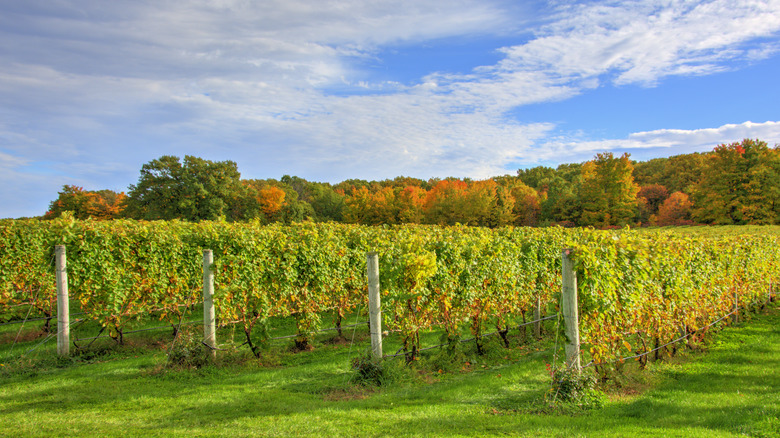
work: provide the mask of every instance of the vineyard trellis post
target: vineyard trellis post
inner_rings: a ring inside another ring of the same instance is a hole
[[[55,252],[56,277],[57,297],[57,351],[59,356],[69,356],[69,324],[69,304],[67,274],[67,268],[66,247],[63,245],[55,245]]]
[[[570,257],[572,249],[564,249],[562,252],[562,290],[561,311],[563,315],[566,339],[565,351],[567,367],[577,372],[581,372],[580,349],[579,326],[577,294],[577,279],[572,260]]]
[[[215,315],[213,300],[214,290],[214,277],[212,269],[213,259],[213,251],[208,249],[203,251],[203,307],[204,329],[204,343],[210,347],[212,359],[216,357]]]
[[[733,293],[734,308],[733,312],[734,312],[733,318],[733,323],[736,323],[735,324],[739,322],[739,298],[736,289]]]
[[[371,343],[372,355],[375,360],[381,359],[383,355],[382,349],[381,314],[380,290],[378,254],[370,251],[367,255],[367,270],[369,298],[369,320]]]

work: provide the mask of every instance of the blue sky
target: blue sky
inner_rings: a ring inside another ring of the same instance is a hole
[[[452,176],[478,178],[515,173],[518,168],[584,161],[603,151],[628,152],[637,160],[713,149],[715,145],[753,137],[780,144],[780,88],[776,79],[780,70],[780,0],[525,2],[478,0],[313,1],[181,0],[173,1],[31,0],[0,2],[0,218],[42,215],[64,184],[121,191],[137,181],[141,165],[163,155],[195,155],[209,160],[235,160],[244,178],[278,178],[287,173],[318,181],[338,182],[348,178],[381,179],[403,175],[423,178]]]

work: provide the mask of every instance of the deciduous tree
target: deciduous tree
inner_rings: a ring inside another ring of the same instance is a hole
[[[650,220],[653,225],[664,226],[672,226],[689,225],[693,224],[691,217],[691,209],[692,205],[688,195],[683,192],[675,192],[666,199],[659,208],[656,215],[651,216]]]
[[[164,156],[143,165],[138,183],[130,186],[127,214],[132,217],[149,220],[166,219],[181,219],[193,221],[218,219],[227,216],[231,202],[235,202],[242,194],[242,187],[236,163],[231,161],[215,162],[187,155],[182,164],[176,156]]]
[[[718,224],[771,224],[780,223],[780,151],[776,148],[770,149],[765,141],[746,139],[741,142],[720,145],[708,156],[706,171],[694,191],[693,198],[694,205],[693,218],[699,222]]]
[[[511,189],[511,193],[515,201],[513,212],[516,225],[525,226],[537,226],[541,210],[540,197],[536,190],[522,183],[522,181],[518,181]]]
[[[639,208],[639,221],[646,224],[651,216],[657,214],[660,206],[669,196],[669,192],[666,187],[659,184],[650,184],[652,185],[642,186],[638,192],[637,197]]]
[[[463,222],[464,215],[463,214],[465,196],[468,186],[466,182],[455,179],[446,179],[438,182],[433,187],[427,194],[424,206],[426,223],[445,225],[452,225],[456,223]]]
[[[109,190],[89,191],[85,190],[81,187],[70,185],[64,185],[62,191],[58,193],[58,198],[50,203],[49,211],[44,216],[45,219],[51,219],[61,216],[65,211],[69,211],[73,213],[73,217],[77,219],[85,219],[90,218],[102,220],[108,220],[120,217],[125,207],[125,202],[126,196],[123,192],[119,193]]]
[[[638,186],[634,183],[632,174],[633,166],[627,153],[616,159],[612,153],[602,153],[596,155],[595,159],[586,163],[582,169],[583,182],[580,192],[580,199],[582,207],[581,224],[601,227],[610,226],[621,226],[630,223],[636,215]]]

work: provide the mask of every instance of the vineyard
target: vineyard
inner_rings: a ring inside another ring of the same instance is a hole
[[[214,222],[79,221],[66,218],[49,221],[26,220],[0,221],[0,322],[55,314],[57,306],[54,261],[54,245],[67,247],[70,300],[83,314],[80,319],[95,322],[119,342],[139,321],[154,318],[174,326],[192,306],[202,301],[203,249],[213,250],[214,302],[218,326],[235,325],[255,356],[269,336],[268,322],[277,317],[295,318],[295,346],[306,349],[313,335],[332,319],[340,332],[346,316],[367,311],[366,253],[378,252],[384,330],[399,340],[407,360],[413,360],[421,351],[420,334],[434,328],[442,332],[443,343],[453,345],[466,337],[474,337],[480,351],[482,338],[489,333],[504,335],[538,308],[545,316],[559,313],[562,249],[569,248],[579,282],[579,305],[582,361],[601,367],[633,354],[647,361],[646,353],[683,335],[698,336],[713,322],[739,308],[765,301],[780,278],[780,237],[773,235],[681,235],[669,232],[599,231],[587,229],[438,227],[413,225],[373,227],[354,225],[305,223],[288,226]],[[336,318],[322,318],[327,312]]]

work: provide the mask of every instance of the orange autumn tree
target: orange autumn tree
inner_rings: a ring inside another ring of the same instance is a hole
[[[659,184],[649,184],[651,185],[642,186],[637,195],[640,218],[640,222],[647,223],[652,215],[657,214],[660,206],[669,196],[669,192],[667,188]]]
[[[452,225],[456,223],[465,223],[463,211],[465,206],[465,197],[468,187],[467,183],[463,181],[455,179],[448,179],[437,182],[427,195],[424,203],[425,223],[444,225]]]
[[[396,199],[398,204],[399,210],[398,216],[401,223],[422,223],[424,216],[424,205],[427,194],[426,190],[417,186],[407,186],[398,192]]]
[[[64,212],[68,211],[72,213],[74,218],[79,219],[84,219],[91,218],[99,220],[108,220],[120,217],[125,207],[125,202],[127,197],[124,192],[117,193],[110,190],[90,191],[74,185],[64,185],[62,191],[58,192],[58,198],[50,203],[49,210],[44,216],[44,219],[53,219],[61,216]]]
[[[125,207],[125,202],[127,198],[124,192],[117,193],[110,190],[102,190],[89,193],[89,201],[87,204],[87,211],[90,216],[96,219],[105,220],[115,219],[120,217]]]
[[[271,221],[275,220],[285,204],[285,192],[279,187],[269,185],[258,189],[257,200],[261,210],[267,219]]]
[[[374,224],[393,224],[398,222],[398,217],[399,209],[397,203],[395,190],[391,187],[384,187],[374,191],[370,197],[370,206],[373,212],[372,220]]]
[[[689,196],[683,192],[675,192],[666,199],[661,205],[658,210],[658,214],[650,217],[650,220],[653,225],[664,226],[670,226],[689,225],[693,224],[691,217],[692,202],[689,200]]]

